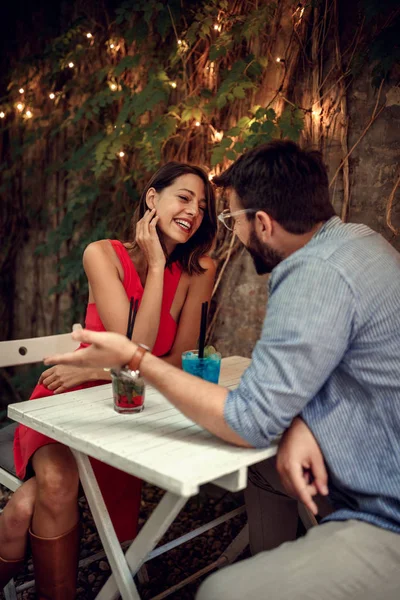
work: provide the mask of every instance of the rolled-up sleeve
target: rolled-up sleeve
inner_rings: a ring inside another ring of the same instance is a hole
[[[265,319],[261,337],[254,349],[251,364],[244,374],[237,389],[228,393],[224,409],[224,418],[229,427],[254,447],[265,448],[289,426],[291,422],[313,398],[326,382],[332,372],[341,361],[352,337],[356,318],[354,297],[351,288],[339,271],[323,259],[312,257],[297,259],[293,257],[285,261],[275,269],[271,277],[267,315]]]

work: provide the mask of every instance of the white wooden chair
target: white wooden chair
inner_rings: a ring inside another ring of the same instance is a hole
[[[77,348],[78,343],[72,339],[70,333],[55,335],[36,338],[0,342],[0,367],[5,367],[29,364],[31,363],[42,362],[44,357],[56,353],[62,353],[72,351]],[[13,459],[12,445],[15,431],[17,424],[15,423],[0,429],[0,484],[14,492],[23,482],[16,476]],[[5,600],[17,600],[16,592],[13,580],[12,579],[4,589]]]

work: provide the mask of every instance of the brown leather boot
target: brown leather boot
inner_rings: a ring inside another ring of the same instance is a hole
[[[35,579],[36,594],[38,600],[73,600],[76,596],[76,585],[79,550],[80,532],[79,523],[71,529],[71,530],[60,536],[53,538],[44,538],[37,536],[30,531],[30,536]]]
[[[10,579],[14,577],[19,571],[22,567],[24,563],[24,559],[12,560],[5,560],[0,555],[0,592],[4,588]]]

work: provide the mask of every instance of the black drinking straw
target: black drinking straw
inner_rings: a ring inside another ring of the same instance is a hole
[[[134,308],[132,318],[131,329],[130,333],[130,337],[132,337],[133,330],[137,314],[139,301],[140,300],[136,299],[134,304]]]
[[[198,357],[202,359],[204,356],[205,339],[206,333],[207,320],[208,306],[208,302],[202,302],[201,317],[200,331],[199,342],[199,346]]]
[[[134,302],[133,296],[131,299],[131,304],[129,316],[128,329],[127,337],[131,340],[138,309],[139,300],[137,298]],[[133,306],[133,310],[132,312],[132,308]]]
[[[133,310],[134,299],[132,296],[130,299],[130,306],[129,311],[127,329],[126,336],[129,340],[131,337],[130,333],[131,327],[132,312]]]

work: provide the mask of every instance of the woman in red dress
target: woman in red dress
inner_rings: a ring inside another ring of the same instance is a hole
[[[85,327],[90,330],[126,333],[130,296],[139,299],[139,307],[131,339],[149,346],[154,354],[175,365],[181,365],[181,353],[196,346],[202,302],[210,300],[215,274],[214,262],[207,256],[216,234],[216,215],[214,194],[206,173],[198,167],[172,162],[162,167],[147,184],[134,217],[135,240],[126,244],[112,240],[102,240],[88,245],[83,256],[83,264],[90,285]],[[22,564],[29,534],[34,564],[37,596],[41,599],[68,600],[75,597],[79,538],[78,490],[79,480],[76,464],[71,451],[66,447],[39,433],[21,425],[17,429],[14,442],[14,457],[17,474],[27,480],[15,493],[6,506],[0,519],[0,590]],[[136,536],[141,493],[141,480],[93,459],[92,465],[120,542]],[[82,369],[57,365],[43,373],[30,399],[34,399],[102,384],[111,379],[103,369]]]

